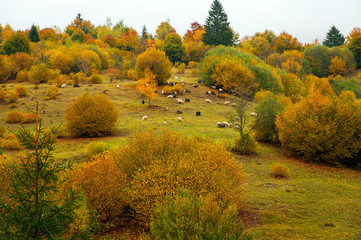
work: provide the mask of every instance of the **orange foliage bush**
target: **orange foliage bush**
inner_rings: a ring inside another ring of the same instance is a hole
[[[127,190],[130,207],[136,211],[136,220],[143,224],[148,225],[154,216],[154,208],[156,204],[163,203],[167,197],[175,196],[180,189],[188,189],[193,192],[198,196],[212,193],[217,200],[221,200],[226,204],[234,203],[239,206],[241,204],[243,185],[245,178],[241,167],[233,158],[231,153],[227,151],[225,146],[217,143],[212,143],[209,139],[197,137],[190,137],[170,132],[164,132],[160,134],[156,134],[151,131],[142,133],[138,133],[126,144],[114,149],[111,153],[120,169],[126,174],[129,184]]]
[[[5,118],[5,122],[10,123],[18,123],[22,122],[23,118],[23,114],[19,112],[14,111],[12,112],[8,112]]]
[[[16,82],[24,82],[29,80],[28,75],[28,71],[26,70],[22,70],[21,72],[20,70],[16,76]]]
[[[22,122],[27,123],[32,123],[34,122],[38,119],[38,115],[34,113],[30,113],[32,112],[23,114],[23,117]]]
[[[115,107],[113,103],[109,101],[108,97],[104,95],[96,95],[84,94],[78,98],[68,106],[65,115],[65,125],[69,133],[70,133],[74,136],[83,137],[96,137],[108,135],[114,133],[116,125],[118,115]]]
[[[94,210],[99,215],[101,220],[113,220],[122,215],[123,208],[127,200],[124,190],[125,190],[125,183],[126,178],[125,174],[121,171],[112,158],[112,157],[107,154],[100,154],[93,158],[91,162],[84,163],[78,166],[75,170],[70,173],[70,179],[73,186],[79,189],[82,189],[87,201],[93,211]]]
[[[23,97],[28,96],[28,92],[26,88],[24,86],[20,85],[16,86],[15,86],[14,90],[18,92],[19,96],[19,97]]]
[[[55,99],[57,97],[58,93],[58,88],[54,86],[50,87],[47,91],[45,98],[45,100]]]
[[[297,155],[303,156],[314,161],[329,162],[327,163],[341,162],[347,164],[351,163],[359,152],[361,147],[361,112],[361,103],[352,92],[343,92],[338,96],[331,97],[322,95],[321,91],[312,87],[310,94],[299,102],[288,107],[286,111],[282,114],[277,116],[276,123],[279,133],[279,138],[284,148]]]

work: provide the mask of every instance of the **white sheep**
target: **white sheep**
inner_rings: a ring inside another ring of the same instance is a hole
[[[119,84],[118,86],[117,84],[117,88],[120,88]]]
[[[168,107],[166,107],[165,106],[164,111],[168,111]]]
[[[177,117],[177,121],[181,122],[182,120],[182,118],[181,117]]]
[[[164,95],[165,95],[165,93],[162,89],[161,91],[161,94]]]
[[[256,117],[258,115],[256,114],[258,113],[252,112],[250,113],[251,117]]]
[[[180,78],[177,76],[174,78],[178,80]]]
[[[213,102],[209,99],[205,99],[205,102],[207,103],[211,103]]]
[[[230,101],[225,101],[224,103],[225,105],[229,105],[230,103]]]
[[[65,88],[67,84],[63,84],[62,83],[61,88]]]
[[[173,95],[169,95],[168,94],[167,99],[173,98]]]
[[[142,122],[143,121],[148,119],[148,116],[143,116],[142,118]]]
[[[165,126],[167,123],[166,119],[163,123]]]
[[[216,86],[213,86],[210,88],[215,89],[216,89]]]
[[[230,127],[230,124],[228,122],[224,121],[222,122],[225,126]]]
[[[184,104],[184,101],[181,99],[176,99],[178,104]]]
[[[232,103],[231,106],[236,106],[236,103]]]

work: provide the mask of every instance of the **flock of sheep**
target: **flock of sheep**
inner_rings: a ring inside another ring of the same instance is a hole
[[[185,98],[185,99],[177,97],[177,93],[176,92],[166,96],[166,99],[174,99],[175,97],[175,101],[179,104],[184,104],[191,101],[189,98]],[[218,122],[216,123],[219,128],[230,127],[239,128],[239,122],[235,121],[234,124],[226,122],[227,121],[221,121],[223,122]],[[205,95],[210,96],[214,95],[214,96],[218,95],[213,91],[206,91]],[[237,103],[232,103],[229,101],[225,101],[224,104],[227,105],[235,106],[236,104]],[[209,98],[204,99],[205,103],[211,104],[212,102],[213,101]],[[222,94],[225,92],[221,89],[222,88],[218,89],[218,94]],[[197,83],[199,84],[193,84],[193,88],[198,88],[200,82]],[[147,115],[142,117],[142,121],[147,120],[148,116]],[[177,121],[180,122],[183,120],[182,117],[177,117]],[[196,116],[200,116],[202,112],[198,111],[197,110],[196,115]],[[181,114],[183,111],[179,109],[178,108],[177,113],[177,114]],[[167,84],[172,86],[176,84],[177,83],[173,83],[167,82],[169,83]],[[181,85],[185,86],[184,80],[181,80]],[[166,95],[166,94],[162,89],[161,93],[162,95]],[[192,92],[187,89],[185,89],[184,92]],[[165,107],[163,110],[168,111],[168,107]],[[166,124],[169,123],[165,120],[162,124]],[[212,85],[212,89],[216,89],[216,87]],[[251,116],[252,114],[254,115],[256,113],[252,113]],[[144,100],[142,102],[144,105]],[[178,79],[178,77],[175,78]]]

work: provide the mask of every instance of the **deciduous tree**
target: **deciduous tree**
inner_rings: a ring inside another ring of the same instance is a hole
[[[171,25],[169,19],[166,20],[168,21],[163,22],[157,27],[155,37],[159,40],[164,40],[167,35],[171,33],[176,33],[176,31]]]
[[[184,53],[184,47],[182,43],[181,37],[177,34],[175,33],[171,33],[166,36],[166,37],[163,44],[163,50],[171,62],[173,62],[173,63],[182,61],[182,60]]]
[[[149,107],[151,107],[151,100],[153,100],[157,95],[156,91],[157,89],[157,85],[158,85],[154,75],[151,71],[147,71],[144,73],[144,77],[143,77],[138,80],[138,84],[137,86],[140,93],[145,96],[149,102]]]

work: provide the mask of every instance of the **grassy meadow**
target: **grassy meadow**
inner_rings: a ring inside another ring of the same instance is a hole
[[[247,230],[257,239],[355,239],[361,232],[361,172],[340,167],[322,166],[286,156],[278,146],[260,143],[257,156],[241,156],[235,155],[235,159],[242,165],[249,178],[245,185],[244,208],[241,212],[242,219]],[[234,113],[233,107],[224,105],[225,101],[233,102],[236,98],[226,94],[226,98],[209,97],[204,94],[209,88],[203,85],[195,89],[192,84],[197,83],[198,78],[192,77],[187,69],[186,74],[174,74],[169,81],[178,82],[185,80],[185,88],[190,89],[191,93],[183,93],[182,98],[190,98],[190,103],[178,104],[175,99],[168,99],[160,94],[151,102],[153,107],[149,108],[147,102],[142,104],[143,97],[137,92],[136,81],[126,80],[114,80],[111,84],[104,74],[105,83],[97,85],[80,84],[79,88],[68,87],[59,89],[59,95],[56,99],[47,101],[43,100],[49,85],[42,83],[36,91],[29,82],[21,83],[7,83],[5,87],[9,89],[17,85],[23,85],[29,90],[29,96],[18,99],[18,107],[13,110],[25,113],[35,108],[35,95],[40,100],[40,104],[46,104],[41,114],[43,125],[47,127],[64,124],[64,116],[67,106],[80,95],[86,92],[101,94],[106,94],[116,105],[119,113],[119,117],[116,135],[100,138],[60,138],[57,142],[53,157],[60,162],[71,161],[80,162],[85,161],[85,148],[92,141],[100,140],[108,143],[112,146],[117,146],[125,142],[133,133],[151,128],[157,131],[167,129],[190,135],[209,136],[212,140],[230,144],[238,132],[231,128],[217,128],[216,121],[227,121],[230,114]],[[284,164],[290,169],[290,177],[286,179],[275,179],[270,176],[270,168],[273,164],[280,162]],[[19,128],[21,124],[9,124],[4,121],[7,112],[12,111],[7,104],[0,104],[0,124],[15,133]],[[248,106],[248,112],[253,111],[256,103],[250,102]],[[205,98],[212,98],[212,104],[205,103]],[[25,127],[33,128],[35,124],[24,124]],[[201,111],[201,116],[197,117],[195,111]],[[16,154],[17,152],[3,151],[7,154]],[[181,109],[184,113],[176,114],[177,109]],[[148,120],[142,121],[142,116],[148,116]],[[179,116],[183,119],[180,123],[176,120]],[[180,78],[175,80],[175,75]],[[168,111],[163,110],[168,106]]]

